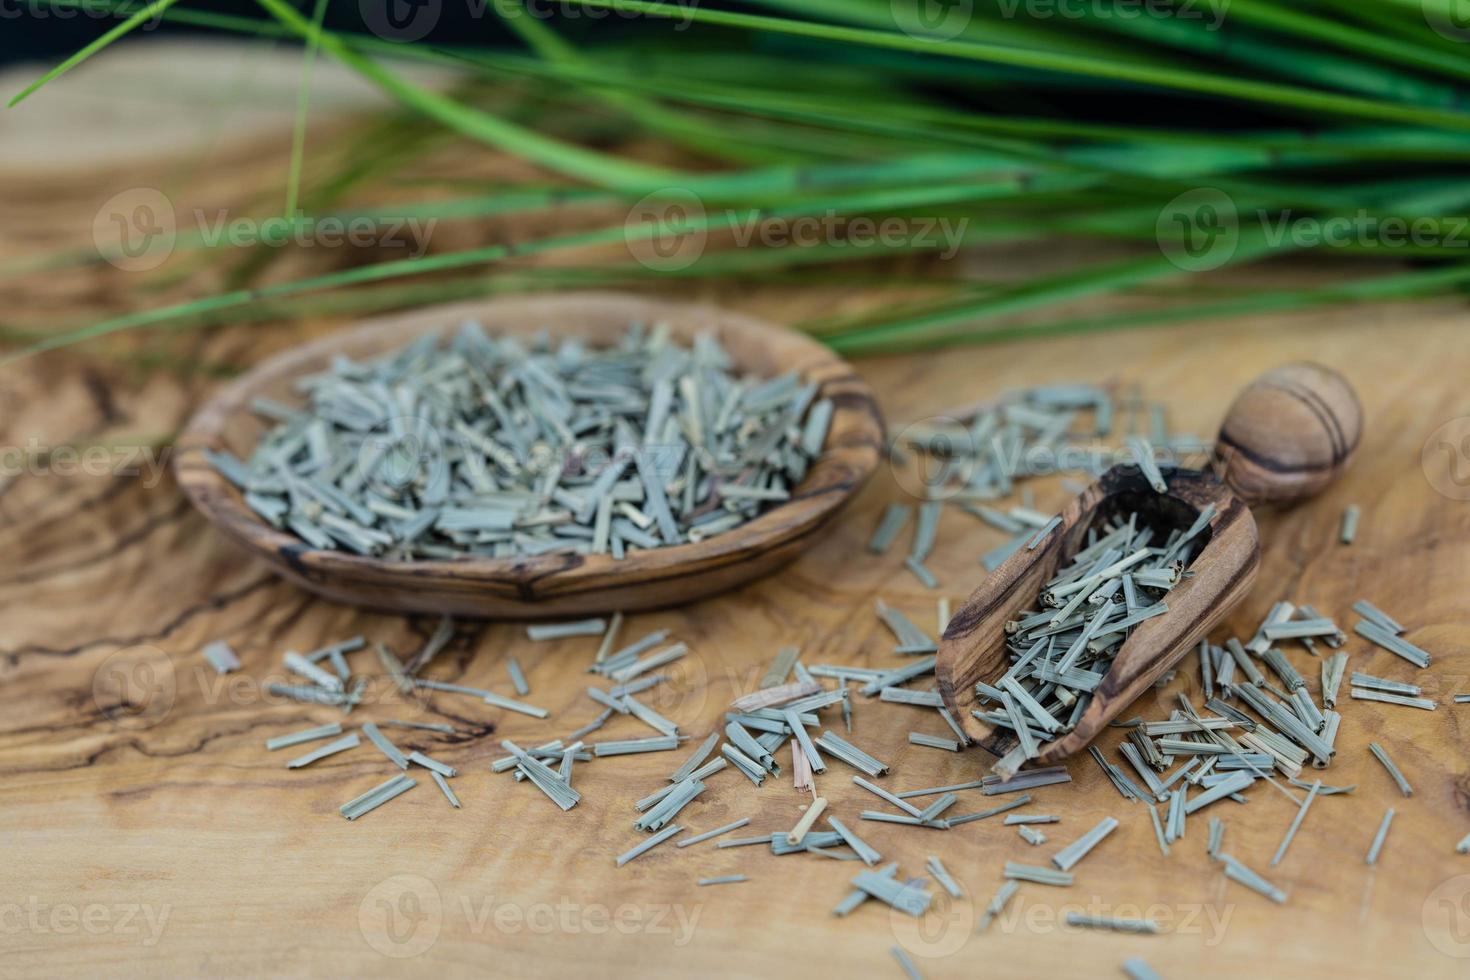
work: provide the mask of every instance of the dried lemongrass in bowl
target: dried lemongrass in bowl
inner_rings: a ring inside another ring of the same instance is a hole
[[[613,555],[695,541],[731,530],[785,500],[823,448],[834,406],[793,372],[765,379],[737,373],[727,353],[711,335],[699,335],[687,349],[673,340],[667,327],[632,325],[614,347],[592,348],[575,339],[554,340],[544,331],[528,347],[515,337],[491,337],[477,322],[467,322],[443,347],[434,333],[370,362],[336,358],[329,369],[295,383],[306,404],[300,409],[257,398],[251,408],[274,423],[245,462],[223,451],[208,454],[219,472],[240,489],[248,506],[261,518],[317,547],[399,560],[528,556],[569,552]]]

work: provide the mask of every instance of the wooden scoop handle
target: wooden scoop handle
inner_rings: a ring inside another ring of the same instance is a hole
[[[1248,505],[1291,503],[1319,492],[1347,466],[1357,449],[1363,425],[1361,405],[1351,385],[1335,370],[1312,363],[1293,363],[1267,372],[1245,389],[1234,401],[1219,431],[1215,452],[1215,471]]]

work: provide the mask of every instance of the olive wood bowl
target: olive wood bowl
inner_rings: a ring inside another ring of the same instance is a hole
[[[223,388],[196,412],[179,439],[174,465],[177,479],[191,501],[213,525],[298,585],[332,600],[383,610],[493,618],[558,617],[673,606],[727,590],[774,571],[811,546],[875,470],[884,442],[884,425],[872,392],[851,366],[814,339],[761,320],[708,305],[666,301],[622,294],[585,293],[504,297],[379,317],[275,356]],[[343,550],[321,550],[267,523],[246,506],[239,491],[208,462],[205,450],[228,450],[244,460],[269,424],[249,410],[253,398],[263,397],[298,406],[303,400],[292,388],[294,379],[325,369],[335,354],[364,360],[400,347],[427,331],[450,332],[467,319],[478,319],[490,334],[530,335],[545,329],[558,337],[575,336],[594,346],[612,345],[633,321],[668,323],[675,338],[686,344],[702,331],[713,331],[739,371],[767,378],[793,369],[835,404],[825,447],[791,497],[739,527],[698,542],[632,552],[620,561],[608,555],[561,554],[528,557],[401,561],[362,556]]]

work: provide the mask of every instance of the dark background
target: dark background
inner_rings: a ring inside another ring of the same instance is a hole
[[[50,8],[44,0],[0,0],[0,65],[21,61],[56,62],[70,55],[105,33],[121,18]],[[423,39],[424,43],[485,45],[511,42],[511,36],[488,5],[492,0],[439,0],[441,12],[435,28]],[[390,0],[329,0],[325,25],[336,32],[367,32],[359,2],[382,5]],[[252,0],[179,0],[178,8],[265,19],[270,16]],[[554,22],[558,31],[574,38],[590,30],[601,33],[637,29],[637,24],[625,18],[573,22],[561,17]],[[165,22],[155,29],[137,29],[120,43],[136,43],[158,34],[180,35],[229,33]],[[292,0],[292,5],[309,15],[315,4],[310,0]],[[726,3],[725,9],[739,9],[740,3]],[[484,11],[482,16],[473,16],[472,10]],[[425,0],[393,0],[406,3]]]

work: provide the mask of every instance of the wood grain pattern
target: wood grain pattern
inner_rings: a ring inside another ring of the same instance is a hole
[[[179,483],[191,500],[216,526],[289,579],[322,596],[375,609],[485,617],[546,617],[649,609],[692,601],[767,574],[809,547],[874,472],[882,448],[883,424],[870,389],[843,360],[813,340],[761,320],[703,304],[657,301],[636,296],[592,292],[542,296],[506,297],[383,317],[279,355],[226,387],[199,410],[180,437],[175,462]],[[325,369],[335,355],[366,359],[400,348],[427,331],[448,332],[468,320],[478,320],[493,334],[532,335],[548,328],[599,347],[615,343],[632,323],[666,323],[675,339],[687,345],[700,333],[711,332],[740,369],[762,378],[793,371],[835,404],[825,448],[789,500],[731,531],[700,542],[631,553],[622,561],[602,554],[400,562],[317,549],[263,521],[243,503],[240,493],[207,461],[206,450],[226,450],[247,459],[266,426],[249,408],[257,396],[299,405],[296,379]]]
[[[578,764],[582,805],[563,815],[531,788],[485,772],[500,736],[527,742],[563,735],[595,714],[582,694],[590,640],[529,645],[515,624],[464,624],[431,674],[509,693],[503,658],[515,652],[550,720],[513,716],[449,694],[404,702],[378,685],[357,718],[413,718],[453,724],[461,734],[397,733],[398,742],[460,767],[456,812],[427,783],[351,826],[335,813],[338,805],[391,773],[368,747],[290,773],[264,739],[340,718],[336,710],[282,703],[261,694],[287,648],[303,650],[362,631],[408,653],[433,631],[434,622],[320,601],[247,560],[194,511],[153,452],[218,385],[207,377],[136,373],[115,361],[55,355],[0,370],[0,446],[50,449],[17,474],[9,451],[0,514],[0,841],[0,961],[7,976],[185,976],[646,977],[899,976],[888,949],[904,942],[929,979],[1117,976],[1120,961],[1140,954],[1165,977],[1463,978],[1470,860],[1452,849],[1470,828],[1470,708],[1447,703],[1470,688],[1470,513],[1460,437],[1469,414],[1464,304],[1448,300],[1214,321],[1173,330],[1142,329],[858,362],[890,419],[903,423],[1018,386],[1068,380],[1139,382],[1170,405],[1173,428],[1208,435],[1241,385],[1283,360],[1318,359],[1353,380],[1371,420],[1352,468],[1311,505],[1257,514],[1263,555],[1254,590],[1214,635],[1247,634],[1276,599],[1307,602],[1347,623],[1352,601],[1365,595],[1400,619],[1437,660],[1426,672],[1351,637],[1349,669],[1420,683],[1441,705],[1434,713],[1344,700],[1339,757],[1323,777],[1356,793],[1319,799],[1279,868],[1267,864],[1294,812],[1274,790],[1256,789],[1248,805],[1222,804],[1227,849],[1291,893],[1284,907],[1227,884],[1205,854],[1201,822],[1167,859],[1158,853],[1146,813],[1120,800],[1087,757],[1067,763],[1075,782],[1035,791],[1036,809],[1061,815],[1051,840],[1064,844],[1108,814],[1122,826],[1082,863],[1073,889],[1022,886],[1013,911],[977,936],[971,927],[1007,860],[1038,862],[1048,856],[991,819],[938,835],[855,820],[873,801],[835,765],[817,784],[834,812],[910,875],[937,853],[968,893],[926,920],[924,933],[870,905],[839,921],[828,911],[848,891],[853,865],[828,859],[667,845],[616,871],[612,857],[636,841],[631,801],[663,784],[682,752]],[[883,470],[836,528],[778,574],[716,599],[629,618],[629,634],[667,626],[693,650],[654,707],[697,735],[714,729],[731,697],[752,691],[780,645],[800,643],[806,661],[892,666],[891,639],[870,611],[879,596],[927,625],[936,599],[902,568],[903,539],[881,559],[862,550],[881,509],[903,493]],[[884,784],[899,790],[977,778],[987,759],[908,745],[907,731],[944,732],[924,710],[858,700],[852,740],[894,767]],[[95,265],[0,283],[14,317],[44,327],[162,301],[134,295],[132,276]],[[682,282],[667,291],[782,322],[924,297],[923,289],[838,281],[718,290]],[[84,246],[99,199],[157,174],[135,171],[81,188],[26,195],[37,236],[0,240],[0,256],[27,258],[71,229]],[[784,782],[757,788],[724,773],[686,816],[695,832],[750,815],[750,833],[790,829],[801,800]],[[189,357],[204,366],[260,358],[343,325],[315,319],[287,326],[249,323],[180,340]],[[980,581],[979,555],[1001,542],[999,532],[947,510],[930,566],[956,601]],[[1059,261],[1099,258],[1052,243],[968,252],[959,267],[974,277],[1010,282]],[[1059,922],[1067,907],[1158,917],[1166,934],[1135,937],[1069,929]],[[1296,266],[1213,275],[1209,285],[1245,292],[1359,269]],[[233,643],[245,671],[223,682],[204,670],[198,649],[214,638]],[[1389,751],[1416,789],[1405,801],[1365,749],[1375,739]],[[94,444],[128,449],[91,473],[58,450]],[[1137,709],[1162,715],[1178,690],[1199,699],[1199,679],[1188,671]],[[1399,811],[1378,866],[1362,861],[1385,807]],[[1364,508],[1357,542],[1337,544],[1338,515],[1349,501]],[[1059,508],[1069,496],[1056,480],[1036,482],[1037,507]],[[254,174],[261,193],[278,191],[284,156]],[[750,883],[697,889],[695,878],[739,871]],[[1295,648],[1288,654],[1317,693],[1315,661]],[[466,176],[474,153],[455,145],[447,171]],[[1078,314],[1119,313],[1127,299],[1090,301]],[[609,738],[641,733],[622,718],[604,729]],[[209,173],[218,184],[241,184],[240,170]],[[1099,745],[1114,756],[1119,735],[1106,732]]]
[[[1085,756],[1068,763],[1075,782],[1036,791],[1037,809],[1063,816],[1049,835],[1063,844],[1107,814],[1123,825],[1082,864],[1073,890],[1023,886],[1014,915],[973,936],[966,925],[998,884],[1002,862],[1046,857],[992,819],[937,836],[847,819],[873,804],[836,764],[817,784],[835,813],[911,875],[935,852],[974,897],[929,922],[930,946],[878,908],[830,917],[854,870],[842,861],[668,845],[616,871],[611,858],[637,840],[630,801],[661,785],[682,752],[579,764],[583,804],[563,815],[532,789],[485,772],[500,736],[527,742],[563,735],[595,713],[580,693],[591,641],[528,645],[516,625],[465,625],[431,674],[508,693],[503,658],[515,652],[549,721],[512,716],[449,694],[403,703],[381,687],[359,717],[448,721],[465,734],[394,736],[463,770],[456,813],[426,784],[350,826],[335,807],[391,773],[368,747],[293,773],[263,739],[341,717],[335,710],[279,703],[259,693],[282,653],[364,632],[409,653],[433,630],[433,618],[401,618],[319,601],[247,561],[186,504],[174,483],[140,476],[21,476],[4,496],[4,621],[0,652],[0,829],[8,845],[0,947],[13,974],[248,974],[563,975],[788,976],[810,970],[893,976],[888,949],[903,938],[938,956],[918,959],[928,978],[1110,975],[1124,957],[1142,955],[1165,976],[1464,976],[1440,900],[1458,900],[1467,862],[1452,849],[1470,827],[1465,709],[1445,703],[1434,713],[1345,700],[1340,757],[1323,777],[1357,792],[1318,800],[1281,867],[1266,867],[1293,810],[1269,788],[1224,811],[1227,849],[1291,892],[1283,908],[1226,883],[1203,852],[1202,823],[1166,859],[1157,853],[1146,813],[1121,801]],[[1443,422],[1470,412],[1444,364],[1463,331],[1462,313],[1430,305],[1209,324],[1172,340],[1154,331],[860,362],[892,419],[912,420],[1013,385],[1070,379],[1165,378],[1176,427],[1208,432],[1235,388],[1268,365],[1313,354],[1350,372],[1373,419],[1354,467],[1314,505],[1261,514],[1262,563],[1255,590],[1214,636],[1247,633],[1277,598],[1308,602],[1347,623],[1351,601],[1366,595],[1411,627],[1410,638],[1435,652],[1436,666],[1420,673],[1354,637],[1349,668],[1421,683],[1439,702],[1470,688],[1470,600],[1459,586],[1470,544],[1470,504],[1442,494],[1449,472],[1419,470],[1420,447]],[[752,691],[780,644],[801,643],[806,662],[894,665],[890,638],[870,611],[879,596],[927,624],[935,598],[902,569],[903,539],[882,559],[861,548],[881,509],[899,493],[886,474],[862,492],[849,518],[777,576],[685,608],[629,617],[630,634],[665,626],[693,647],[672,699],[650,702],[697,736],[713,729],[731,697]],[[5,443],[127,436],[180,424],[206,391],[156,377],[146,389],[57,357],[4,377],[7,404],[48,393],[46,415],[7,417]],[[898,790],[978,778],[987,757],[908,746],[907,731],[943,732],[921,709],[858,700],[852,740],[894,767],[885,784]],[[684,822],[695,832],[750,815],[750,833],[790,829],[800,801],[787,785],[717,777]],[[931,566],[955,599],[979,581],[978,557],[1002,536],[962,514],[946,512]],[[1058,917],[1077,903],[1108,911],[1156,909],[1169,934],[1134,938],[1066,929]],[[827,297],[756,291],[714,298],[758,315],[824,308]],[[217,637],[234,643],[246,670],[224,684],[203,671],[198,648]],[[1415,798],[1403,800],[1365,748],[1381,742],[1415,785]],[[1146,693],[1139,712],[1165,713],[1176,690],[1199,698],[1198,676],[1187,670],[1166,690]],[[1385,806],[1399,811],[1378,867],[1361,863]],[[1365,511],[1357,543],[1336,544],[1337,515],[1352,500]],[[138,663],[173,679],[170,698],[148,695]],[[747,872],[745,884],[696,889],[697,876]],[[383,901],[400,910],[401,943],[385,942]],[[1038,483],[1038,507],[1058,507],[1068,496],[1056,482]],[[112,917],[90,931],[66,926],[71,910]],[[144,907],[167,919],[154,943],[140,910]],[[1382,350],[1382,320],[1396,322],[1402,342]],[[1317,691],[1313,658],[1288,653]],[[636,736],[639,725],[620,719],[607,737]],[[240,343],[230,330],[209,342],[216,351]],[[1228,364],[1210,353],[1229,342]]]

